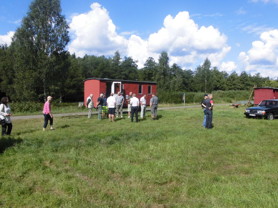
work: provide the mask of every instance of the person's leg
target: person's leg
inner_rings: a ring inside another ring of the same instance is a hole
[[[157,119],[157,106],[154,106],[154,118]]]
[[[53,130],[54,130],[53,125],[53,116],[52,118],[49,114],[50,125],[50,129]]]
[[[43,130],[45,130],[48,124],[48,114],[44,114],[44,121]]]
[[[145,118],[146,114],[146,106],[144,106],[143,109],[144,109],[143,112],[143,118]]]
[[[6,135],[6,131],[7,125],[6,123],[2,123],[2,136]]]
[[[101,120],[102,118],[102,106],[99,105],[98,108],[98,120]]]
[[[118,118],[119,117],[119,113],[120,105],[116,105],[116,117]]]
[[[92,108],[87,109],[89,110],[88,113],[88,118],[91,118],[92,112]]]
[[[7,126],[8,127],[7,131],[7,135],[10,135],[12,130],[12,126],[13,128],[12,123],[8,123]]]
[[[211,110],[207,110],[206,113],[206,128],[212,128],[211,123],[212,119],[211,114]]]
[[[133,122],[134,115],[135,111],[135,108],[133,107],[131,107],[131,122]]]
[[[141,106],[140,118],[143,119],[144,117],[144,108],[145,107]]]
[[[206,127],[206,110],[204,110],[204,116],[203,123],[203,127]]]
[[[123,118],[123,105],[120,105],[120,110],[121,118]]]
[[[138,115],[139,107],[135,107],[135,114],[136,122],[138,122]]]

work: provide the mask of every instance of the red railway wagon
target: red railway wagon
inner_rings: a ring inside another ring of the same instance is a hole
[[[263,100],[268,99],[278,99],[278,88],[263,87],[261,88],[255,88],[254,91],[254,104],[257,105]]]
[[[124,97],[125,97],[126,99],[130,92],[135,93],[139,99],[145,94],[146,96],[147,105],[150,105],[149,104],[152,94],[156,94],[157,88],[156,82],[146,81],[121,80],[117,79],[99,78],[89,78],[84,81],[84,103],[86,106],[86,100],[89,95],[91,94],[95,95],[93,97],[94,104],[96,105],[98,97],[102,93],[107,97],[109,97],[111,93],[115,94],[119,92],[122,92]]]

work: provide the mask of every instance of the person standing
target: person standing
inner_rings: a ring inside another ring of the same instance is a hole
[[[133,122],[134,115],[135,113],[136,122],[138,122],[138,117],[139,103],[139,99],[137,98],[135,92],[132,96],[131,100],[130,98],[131,112],[131,122]]]
[[[212,123],[212,116],[213,104],[214,106],[212,99],[213,98],[212,94],[208,94],[208,96],[206,100],[205,99],[205,103],[206,109],[205,108],[206,114],[206,128],[209,129],[213,128]]]
[[[116,116],[118,119],[120,113],[121,117],[122,119],[123,117],[123,108],[124,98],[121,92],[118,92],[118,95],[116,97]]]
[[[203,101],[201,102],[201,106],[203,110],[204,114],[203,125],[202,123],[203,127],[206,127],[206,109],[205,100],[207,99],[208,95],[206,94],[205,93]]]
[[[140,118],[143,119],[144,119],[146,110],[146,95],[143,95],[140,99],[140,103],[141,109]]]
[[[52,98],[53,97],[49,96],[48,95],[47,100],[44,104],[43,110],[44,120],[43,131],[45,131],[48,124],[48,121],[50,121],[50,129],[53,130],[54,130],[53,125],[53,115],[51,111],[52,110],[51,107]]]
[[[157,115],[158,101],[158,97],[154,94],[152,94],[152,98],[150,99],[151,115],[153,120],[157,119]]]
[[[87,101],[86,105],[89,111],[88,112],[88,118],[91,118],[92,112],[93,106],[94,108],[93,98],[93,94],[91,94],[87,97]]]
[[[98,116],[98,120],[101,120],[102,118],[102,107],[104,104],[103,94],[102,92],[98,98],[97,102]]]
[[[0,112],[0,119],[2,127],[2,136],[6,135],[10,135],[12,130],[13,125],[12,127],[11,114],[11,109],[9,104],[9,100],[8,97],[4,97],[1,99]]]
[[[108,116],[110,121],[113,122],[115,121],[115,112],[116,104],[116,100],[113,93],[111,93],[109,97],[107,99],[108,112]]]
[[[127,97],[127,101],[128,107],[127,112],[128,110],[128,118],[130,118],[131,112],[131,106],[130,101],[132,97],[132,93],[131,91]]]

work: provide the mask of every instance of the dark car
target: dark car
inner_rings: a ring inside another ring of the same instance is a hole
[[[265,118],[269,120],[273,120],[276,117],[278,117],[278,99],[273,99],[269,100],[263,100],[258,106],[254,107],[250,107],[245,110],[245,113],[244,113],[247,118],[252,118],[250,117],[257,118]]]

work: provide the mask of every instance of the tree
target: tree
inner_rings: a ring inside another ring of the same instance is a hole
[[[158,85],[158,89],[160,90],[164,90],[169,89],[168,75],[170,75],[169,58],[167,52],[162,52],[159,58],[158,63],[158,70],[156,76],[156,80]]]
[[[14,51],[16,62],[19,63],[15,65],[16,79],[16,88],[17,99],[22,100],[26,100],[33,99],[40,93],[42,88],[42,92],[45,97],[48,92],[49,94],[49,83],[53,81],[49,80],[57,73],[60,73],[56,70],[52,70],[53,66],[53,56],[57,57],[64,54],[65,48],[69,41],[68,28],[65,17],[61,15],[61,11],[60,0],[34,0],[31,4],[27,16],[23,19],[21,27],[16,32],[13,38],[12,45]],[[22,95],[20,89],[24,89],[24,94]],[[34,89],[38,89],[39,92],[34,92]],[[38,84],[42,86],[43,87],[38,86]]]
[[[149,57],[145,63],[143,68],[140,70],[139,71],[139,80],[144,81],[155,81],[157,73],[158,67],[157,68],[157,64],[154,59],[155,58]]]

